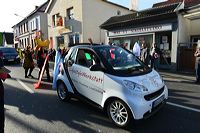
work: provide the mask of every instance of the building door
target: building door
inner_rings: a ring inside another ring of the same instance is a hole
[[[159,64],[159,68],[170,69],[171,67],[171,51],[172,45],[171,47],[172,43],[171,44],[172,40],[172,32],[170,31],[166,32],[162,32],[158,33],[155,34],[155,42],[157,45],[161,52]]]

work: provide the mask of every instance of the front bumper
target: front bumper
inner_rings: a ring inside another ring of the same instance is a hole
[[[156,113],[159,109],[163,107],[164,104],[165,106],[166,101],[168,98],[168,90],[166,86],[164,86],[164,91],[157,97],[149,101],[146,100],[142,97],[134,99],[133,100],[133,95],[131,99],[129,96],[128,101],[128,105],[130,108],[132,112],[133,116],[135,120],[145,119],[151,116]],[[154,106],[155,102],[156,103],[155,101],[159,101],[159,103],[158,103]]]

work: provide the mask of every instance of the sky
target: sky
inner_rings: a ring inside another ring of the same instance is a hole
[[[35,6],[38,6],[47,1],[45,0],[3,0],[0,5],[0,15],[1,19],[0,24],[0,32],[13,32],[12,26],[13,26],[19,22],[25,17],[32,12],[35,8]],[[164,0],[138,0],[139,5],[138,8],[140,10],[146,9],[152,7],[153,3],[157,3]],[[122,5],[126,7],[129,7],[129,0],[109,0],[109,1]],[[18,14],[18,16],[15,16],[15,14]]]

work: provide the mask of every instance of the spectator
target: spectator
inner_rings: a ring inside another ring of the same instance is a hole
[[[141,53],[140,47],[138,43],[139,42],[135,42],[135,43],[133,47],[133,53],[136,57],[140,58],[140,51]]]
[[[161,52],[160,51],[156,44],[157,43],[153,43],[150,51],[151,66],[151,68],[153,68],[157,70],[158,69],[158,65]]]
[[[122,45],[121,43],[121,47],[124,49],[127,49],[128,45],[128,43],[124,43]]]
[[[142,43],[141,55],[141,59],[147,66],[149,63],[149,51],[145,43]]]
[[[25,71],[25,78],[32,77],[30,78],[35,78],[32,76],[32,72],[34,68],[34,62],[32,57],[32,53],[30,48],[31,47],[27,46],[24,52],[23,69],[24,67]],[[29,75],[28,73],[29,70]]]
[[[196,79],[195,83],[198,84],[200,83],[200,48],[198,45],[196,51],[194,54],[194,55],[196,58],[195,66],[196,72]]]

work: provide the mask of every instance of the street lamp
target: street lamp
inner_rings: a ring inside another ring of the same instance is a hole
[[[18,17],[20,17],[24,19],[26,19],[26,18],[16,13],[14,15]]]

